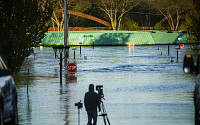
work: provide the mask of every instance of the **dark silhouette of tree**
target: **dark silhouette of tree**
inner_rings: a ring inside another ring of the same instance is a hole
[[[53,11],[52,8],[52,4],[53,4],[51,0],[0,0],[0,51],[0,55],[11,70],[13,73],[18,70],[19,67],[21,66],[27,56],[28,57],[32,52],[32,47],[37,46],[38,44],[45,35],[45,33],[48,29],[47,25],[46,27],[46,22],[50,19]]]
[[[191,10],[186,16],[186,28],[190,37],[188,39],[189,42],[192,43],[198,43],[199,45],[200,41],[200,13],[199,15],[200,9],[200,1],[198,0],[193,0]]]
[[[147,0],[152,6],[153,7],[157,8],[162,15],[164,16],[168,23],[170,28],[172,29],[170,30],[178,30],[178,28],[180,24],[181,23],[179,23],[182,17],[182,14],[189,9],[191,1],[192,0]]]

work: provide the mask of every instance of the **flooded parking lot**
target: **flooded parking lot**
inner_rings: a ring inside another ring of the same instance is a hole
[[[21,71],[15,78],[18,94],[18,107],[19,123],[22,125],[45,125],[49,124],[56,125],[78,125],[78,110],[74,103],[81,101],[83,102],[85,92],[87,92],[89,84],[99,85],[103,85],[103,90],[105,97],[104,104],[108,114],[109,119],[112,125],[195,125],[194,116],[193,93],[195,82],[195,74],[184,74],[182,68],[183,58],[185,54],[192,53],[187,45],[184,49],[179,50],[179,58],[177,63],[177,51],[173,44],[170,48],[170,52],[169,56],[167,46],[135,46],[133,49],[126,46],[117,46],[95,47],[94,49],[91,47],[82,47],[82,55],[79,54],[79,46],[76,51],[76,59],[74,60],[73,52],[70,48],[70,56],[68,60],[70,62],[76,62],[77,66],[77,71],[75,76],[67,74],[66,69],[63,69],[63,77],[62,75],[63,85],[60,84],[59,65],[59,59],[55,59],[53,49],[50,47],[45,47],[41,50],[38,46],[35,51],[36,55],[35,60],[32,54],[28,60],[31,64],[29,79],[27,76],[27,72],[26,63],[21,67]],[[87,125],[87,116],[84,106],[80,111],[80,125]],[[97,125],[104,125],[102,117],[98,117]],[[27,96],[27,81],[28,79],[28,90],[29,96]]]

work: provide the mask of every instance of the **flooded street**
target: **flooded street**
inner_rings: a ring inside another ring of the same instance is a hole
[[[99,85],[103,85],[103,89],[105,100],[103,100],[111,125],[195,125],[194,116],[193,93],[195,82],[195,74],[184,74],[182,68],[183,58],[185,54],[192,54],[187,46],[183,49],[179,50],[179,59],[177,63],[177,51],[173,45],[170,48],[170,54],[169,56],[167,46],[135,46],[135,48],[130,48],[127,46],[117,46],[95,47],[82,47],[82,54],[80,55],[79,47],[77,47],[76,54],[76,58],[74,61],[74,53],[70,47],[70,56],[68,62],[77,62],[77,71],[75,76],[67,74],[67,70],[63,69],[63,84],[60,86],[60,72],[59,59],[55,59],[53,49],[50,47],[45,47],[41,50],[38,46],[35,50],[36,55],[35,60],[32,54],[27,61],[31,61],[30,77],[28,78],[28,73],[25,62],[21,69],[20,73],[15,78],[15,82],[17,87],[18,97],[18,112],[20,125],[78,125],[78,110],[74,103],[84,99],[84,95],[88,90],[89,84]],[[80,111],[80,125],[87,125],[87,116],[84,106]],[[98,125],[104,125],[102,117],[100,115],[97,120]],[[27,80],[29,80],[28,92],[29,96],[27,96]],[[171,57],[174,57],[173,62],[171,62]],[[87,60],[83,57],[87,55]]]

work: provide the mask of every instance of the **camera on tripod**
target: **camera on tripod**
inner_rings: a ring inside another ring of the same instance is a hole
[[[97,92],[98,90],[98,94],[100,101],[100,106],[101,110],[100,108],[101,113],[102,114],[98,116],[102,116],[104,121],[104,124],[107,125],[107,124],[110,125],[109,119],[107,115],[107,113],[102,100],[101,101],[102,97],[105,101],[103,91],[103,85],[97,85],[96,88]]]
[[[79,102],[75,103],[75,106],[79,107],[77,108],[80,109],[83,107],[83,103],[81,103],[81,99]]]
[[[104,97],[103,90],[103,85],[98,85],[97,84],[96,89],[98,92],[99,97],[103,98]]]

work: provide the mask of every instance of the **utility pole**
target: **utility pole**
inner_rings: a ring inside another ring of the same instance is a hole
[[[68,9],[67,0],[64,0],[64,46],[68,46],[68,20],[67,15]],[[65,49],[64,53],[64,57],[66,57],[66,59],[64,61],[64,66],[67,66],[67,59],[69,56],[69,49]]]
[[[151,5],[149,5],[149,31],[151,26],[150,21],[151,21],[150,17],[150,13]]]

